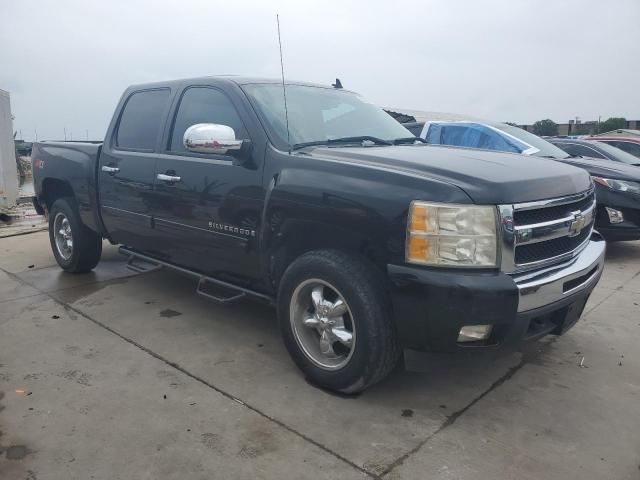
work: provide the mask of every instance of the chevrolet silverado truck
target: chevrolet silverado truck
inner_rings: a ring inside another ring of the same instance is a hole
[[[562,334],[576,323],[602,272],[606,244],[593,228],[595,197],[589,174],[581,169],[540,158],[521,159],[519,155],[426,145],[382,110],[346,89],[300,83],[235,77],[212,77],[133,86],[125,90],[102,143],[35,142],[32,155],[37,206],[48,215],[51,248],[58,263],[66,272],[88,272],[99,262],[103,238],[119,246],[133,270],[164,266],[198,278],[197,293],[225,305],[248,297],[276,306],[283,341],[295,363],[313,384],[344,393],[359,392],[384,378],[398,362],[403,350],[459,351],[505,347],[551,334]]]

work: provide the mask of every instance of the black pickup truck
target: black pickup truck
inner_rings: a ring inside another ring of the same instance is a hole
[[[68,272],[87,272],[99,262],[103,237],[119,245],[134,270],[150,264],[172,268],[199,278],[197,292],[223,304],[250,297],[276,306],[284,341],[294,361],[314,384],[342,392],[357,392],[384,378],[395,367],[403,348],[443,351],[501,347],[550,334],[562,334],[576,322],[601,274],[606,244],[593,229],[594,188],[586,171],[548,160],[529,157],[524,163],[517,155],[424,145],[385,112],[345,89],[290,82],[284,87],[279,81],[232,77],[211,77],[132,86],[121,97],[103,143],[36,142],[32,155],[37,205],[49,215],[51,248],[59,265]]]

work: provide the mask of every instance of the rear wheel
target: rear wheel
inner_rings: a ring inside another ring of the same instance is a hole
[[[52,250],[55,258],[60,267],[66,271],[74,273],[88,272],[96,266],[100,258],[102,249],[102,240],[100,235],[86,227],[81,221],[74,198],[65,197],[57,200],[53,203],[49,213],[49,234]]]
[[[324,250],[307,253],[299,258],[286,270],[280,285],[278,299],[278,313],[281,330],[286,346],[294,361],[312,383],[322,387],[346,393],[356,393],[383,379],[395,366],[400,355],[393,323],[390,304],[381,274],[364,260],[339,251]]]

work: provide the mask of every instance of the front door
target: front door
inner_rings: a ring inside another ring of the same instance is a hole
[[[247,130],[230,99],[220,90],[210,87],[190,87],[185,90],[180,99],[169,135],[167,151],[157,157],[156,169],[154,211],[155,234],[159,243],[158,248],[163,258],[172,263],[215,276],[241,282],[259,278],[259,260],[257,248],[259,223],[264,202],[264,191],[261,185],[262,162],[257,157],[242,165],[236,165],[230,155],[208,155],[191,153],[183,146],[183,135],[187,128],[198,123],[214,123],[233,127],[237,139],[249,139]]]
[[[99,174],[99,200],[103,221],[111,237],[116,243],[123,244],[148,253],[153,252],[154,246],[152,231],[152,194],[155,178],[156,148],[162,129],[162,124],[168,110],[170,93],[169,89],[150,89],[131,93],[125,101],[121,116],[112,134],[107,138],[100,154]]]

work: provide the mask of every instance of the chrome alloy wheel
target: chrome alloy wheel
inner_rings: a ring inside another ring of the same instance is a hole
[[[64,260],[68,260],[71,258],[73,251],[73,240],[71,228],[68,218],[64,214],[59,212],[55,215],[53,228],[56,247],[59,254]]]
[[[327,370],[338,370],[348,363],[354,351],[356,336],[355,326],[350,309],[343,297],[338,290],[327,282],[317,279],[310,279],[300,283],[293,293],[290,305],[290,320],[293,333],[298,344],[309,359],[318,366]]]

